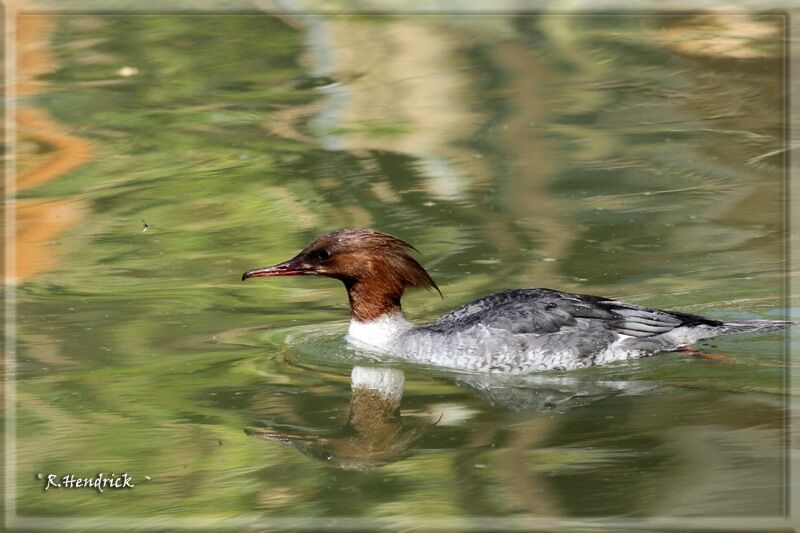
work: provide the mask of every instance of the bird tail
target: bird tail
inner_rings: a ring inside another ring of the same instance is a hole
[[[763,320],[753,319],[755,320],[744,320],[725,322],[717,330],[722,334],[755,333],[771,331],[783,329],[798,323],[794,321],[785,321]]]

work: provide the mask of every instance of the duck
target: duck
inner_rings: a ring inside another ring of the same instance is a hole
[[[605,297],[567,292],[546,288],[525,288],[506,290],[482,297],[428,323],[414,324],[402,312],[401,300],[406,289],[423,288],[443,294],[432,277],[410,253],[419,251],[397,236],[365,228],[346,228],[317,237],[289,260],[267,267],[248,270],[242,276],[242,281],[258,277],[323,276],[341,281],[347,292],[351,316],[346,339],[355,348],[432,366],[479,373],[523,374],[551,370],[567,371],[646,357],[662,352],[693,351],[691,346],[701,340],[729,334],[760,333],[786,328],[794,322],[757,319],[724,321],[682,312],[661,310]]]

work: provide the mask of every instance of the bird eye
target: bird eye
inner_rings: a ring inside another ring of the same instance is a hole
[[[326,249],[324,249],[317,252],[316,253],[317,258],[321,260],[326,260],[330,258],[331,256],[331,252]]]

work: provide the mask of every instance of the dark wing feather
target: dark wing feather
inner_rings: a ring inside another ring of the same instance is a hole
[[[423,327],[430,332],[450,332],[463,330],[478,324],[519,334],[540,334],[555,333],[566,327],[575,326],[579,318],[596,321],[599,327],[622,334],[640,337],[659,335],[681,326],[705,324],[710,325],[720,325],[721,323],[698,316],[657,310],[589,295],[572,294],[546,289],[533,288],[505,291],[482,298],[460,308]]]
[[[666,311],[629,304],[613,300],[602,300],[597,303],[606,307],[618,317],[613,328],[620,333],[637,337],[648,337],[666,333],[678,327],[706,325],[707,326],[721,326],[722,322],[690,314]]]

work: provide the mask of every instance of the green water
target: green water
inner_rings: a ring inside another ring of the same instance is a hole
[[[776,16],[306,16],[69,16],[52,17],[38,44],[49,56],[49,67],[31,74],[40,89],[19,98],[18,107],[43,113],[66,134],[90,146],[88,160],[18,194],[19,201],[81,206],[70,224],[57,212],[41,223],[59,226],[39,248],[20,237],[21,262],[37,254],[50,258],[17,285],[17,371],[13,502],[18,517],[123,518],[169,528],[177,520],[262,522],[280,518],[499,517],[529,520],[575,517],[780,517],[785,509],[784,333],[730,337],[707,342],[705,349],[735,359],[735,365],[674,354],[579,372],[493,380],[384,361],[350,350],[343,340],[348,318],[345,292],[334,280],[294,278],[240,281],[242,271],[286,260],[316,235],[341,227],[364,226],[395,234],[414,244],[445,296],[411,292],[403,305],[412,320],[430,320],[470,300],[505,288],[539,286],[607,296],[724,319],[786,316],[783,199],[783,18]],[[351,394],[350,373],[354,364],[405,373],[400,407]],[[92,475],[128,472],[137,486],[128,490],[43,490],[36,473]],[[19,146],[22,170],[58,155],[50,138],[21,128]]]

